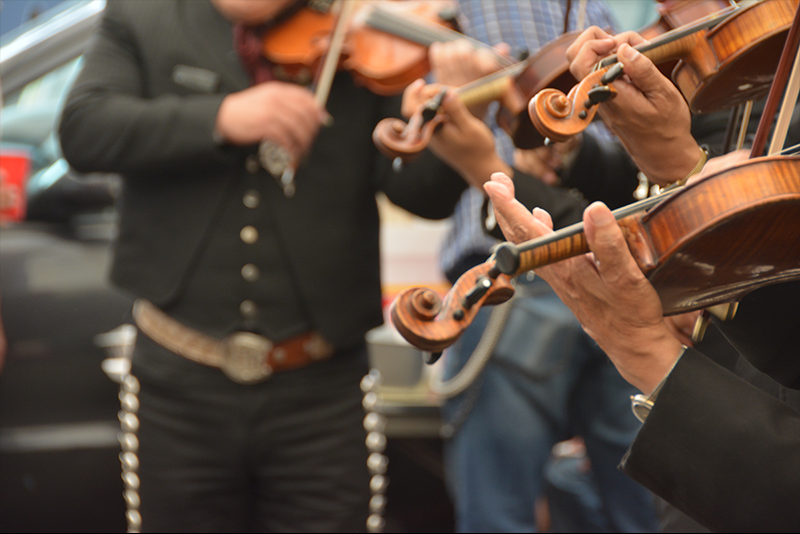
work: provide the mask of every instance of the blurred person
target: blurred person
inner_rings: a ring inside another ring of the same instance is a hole
[[[797,531],[800,521],[796,504],[800,498],[800,368],[795,353],[800,343],[797,314],[791,311],[800,296],[800,282],[792,281],[755,290],[744,297],[734,320],[716,324],[732,344],[728,354],[705,354],[682,342],[692,322],[681,324],[664,317],[660,299],[636,263],[612,214],[602,203],[594,203],[584,212],[585,233],[592,253],[536,270],[548,281],[612,361],[622,377],[644,394],[633,399],[644,425],[622,461],[621,470],[706,527],[715,531]],[[676,179],[674,167],[688,165],[697,146],[689,131],[688,108],[672,83],[661,75],[650,61],[628,45],[642,42],[635,34],[615,38],[594,27],[578,40],[570,53],[573,72],[579,74],[600,56],[616,49],[628,77],[614,82],[625,104],[604,107],[603,115],[640,165],[649,169],[652,177],[663,186]],[[499,172],[485,188],[492,200],[500,227],[516,243],[550,233],[553,222],[544,209],[529,210],[514,200],[514,184]],[[693,180],[700,180],[743,159],[742,152],[710,160]],[[656,141],[649,126],[656,120],[671,134],[670,142]]]
[[[109,1],[81,73],[67,100],[59,127],[64,157],[81,172],[114,172],[124,176],[110,279],[138,299],[132,311],[139,330],[130,370],[138,390],[138,469],[141,520],[129,526],[147,531],[349,531],[365,529],[369,483],[360,380],[368,371],[364,333],[382,322],[376,192],[383,191],[392,202],[426,218],[448,217],[468,181],[479,187],[496,168],[512,171],[497,157],[491,132],[479,121],[467,124],[449,167],[427,152],[398,174],[376,149],[370,134],[381,118],[400,114],[401,97],[379,97],[356,85],[346,72],[337,73],[325,111],[307,88],[275,78],[279,72],[260,56],[260,37],[305,4],[286,0]],[[295,195],[289,199],[276,179],[260,167],[256,149],[265,139],[285,148],[298,164]],[[330,112],[334,125],[320,128]]]
[[[592,470],[578,481],[585,484],[574,492],[574,506],[555,509],[555,514],[567,509],[571,517],[553,517],[553,525],[584,524],[602,525],[603,531],[657,531],[653,497],[647,490],[622,475],[615,467],[641,426],[631,413],[626,399],[636,390],[620,378],[613,366],[544,281],[518,278],[516,299],[486,367],[466,391],[444,402],[443,413],[447,434],[444,451],[448,487],[455,506],[457,531],[537,531],[535,504],[545,494],[545,467],[554,444],[579,433],[585,439]],[[514,178],[518,200],[531,207],[548,204],[547,196],[558,192],[574,195],[573,206],[584,206],[584,198],[601,199],[616,207],[630,202],[638,181],[636,168],[621,145],[600,128],[593,128],[569,142],[530,150],[515,149],[508,135],[490,118],[500,153],[517,173],[525,172],[535,179]],[[522,50],[533,54],[564,31],[577,29],[582,20],[607,27],[615,26],[610,10],[604,2],[572,3],[562,0],[531,2],[462,0],[459,22],[465,34],[517,56]],[[455,282],[465,271],[486,260],[500,233],[491,238],[483,232],[484,194],[473,187],[464,193],[453,218],[453,227],[442,246],[440,263],[449,281]],[[469,43],[436,43],[429,49],[433,78],[451,86],[461,86],[498,68],[490,57],[473,54]],[[483,310],[457,343],[445,352],[445,381],[462,371],[483,336],[492,310]],[[579,221],[575,209],[552,211],[557,228]],[[472,109],[478,117],[485,116],[485,106]],[[594,498],[600,506],[580,506]]]

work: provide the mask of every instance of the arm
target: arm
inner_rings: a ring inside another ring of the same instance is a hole
[[[662,185],[683,179],[700,159],[700,148],[690,133],[691,119],[688,106],[675,85],[661,74],[652,62],[631,46],[645,41],[632,31],[612,36],[595,26],[586,30],[567,51],[571,71],[578,80],[583,79],[600,59],[612,53],[617,53],[627,76],[612,82],[618,93],[617,97],[599,106],[598,113],[612,132],[616,134],[640,169],[651,181]]]
[[[779,399],[756,388],[690,348],[680,360],[665,383],[651,412],[622,464],[624,472],[713,531],[796,531],[800,521],[800,441],[800,414]],[[796,353],[783,353],[784,360],[793,358]]]
[[[182,22],[181,15],[170,12],[172,3],[110,3],[91,48],[86,55],[84,68],[68,98],[60,126],[60,136],[65,156],[75,168],[84,171],[119,172],[129,177],[146,174],[184,174],[190,170],[211,170],[230,163],[242,154],[232,146],[247,146],[250,151],[264,138],[287,148],[296,159],[309,148],[325,115],[306,88],[279,82],[269,82],[234,92],[228,88],[244,82],[226,72],[216,73],[220,63],[228,62],[232,38],[230,24],[219,17],[209,19],[210,28],[201,28],[210,46],[211,56],[193,52],[194,43],[182,31],[171,35],[160,18]],[[216,87],[208,87],[209,93],[198,93],[176,84],[173,78],[173,69],[181,60],[217,76]]]
[[[537,270],[574,312],[588,334],[597,341],[626,380],[648,395],[660,384],[664,384],[653,409],[623,465],[628,474],[710,528],[725,530],[796,530],[800,517],[796,504],[800,499],[800,414],[783,400],[788,395],[796,396],[797,391],[776,388],[777,397],[749,384],[690,348],[679,360],[680,344],[664,324],[659,297],[634,262],[620,230],[606,207],[595,203],[584,213],[586,235],[592,254],[581,256]],[[517,242],[549,233],[550,219],[543,211],[532,214],[513,200],[510,180],[498,175],[485,187],[494,202],[499,222]],[[786,353],[772,355],[778,363],[796,360],[796,346]],[[769,316],[761,318],[768,325]]]
[[[92,46],[85,56],[84,68],[67,100],[59,129],[63,151],[70,164],[80,171],[135,173],[171,170],[185,164],[201,166],[220,164],[227,154],[214,144],[212,134],[217,113],[224,96],[220,94],[195,95],[183,98],[168,94],[147,98],[146,76],[140,50],[129,22],[129,13],[122,9],[125,5],[113,2],[108,5]]]

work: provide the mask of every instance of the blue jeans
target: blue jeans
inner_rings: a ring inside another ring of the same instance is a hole
[[[454,435],[445,443],[445,463],[448,487],[456,510],[456,529],[460,532],[535,532],[534,502],[544,490],[543,471],[553,444],[578,434],[584,438],[605,521],[610,531],[629,532],[657,531],[657,524],[652,494],[617,470],[617,466],[640,428],[630,409],[630,395],[637,393],[620,375],[594,341],[585,334],[575,317],[545,282],[537,279],[531,283],[519,284],[517,298],[505,329],[491,359],[481,375],[467,391],[445,403],[442,416]],[[460,340],[446,354],[446,379],[455,375],[472,353],[485,327],[491,310],[484,309]]]

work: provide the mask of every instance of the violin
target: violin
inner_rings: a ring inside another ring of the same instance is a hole
[[[741,299],[747,293],[759,287],[800,278],[800,247],[789,245],[800,242],[800,157],[767,156],[749,160],[695,183],[619,209],[614,212],[633,256],[660,296],[665,315],[679,314]],[[409,288],[398,295],[391,307],[391,317],[394,325],[407,341],[422,350],[440,352],[458,339],[482,306],[502,303],[515,294],[510,279],[526,272],[589,252],[582,222],[519,245],[504,242],[490,259],[465,273],[442,300],[437,293],[425,288]]]
[[[281,21],[264,33],[261,42],[261,54],[273,64],[276,77],[305,85],[313,81],[315,100],[324,108],[337,69],[343,68],[349,71],[356,82],[381,95],[397,94],[414,80],[428,72],[427,47],[433,42],[467,38],[461,34],[447,27],[455,6],[452,0],[410,1],[371,0],[367,1],[343,0],[337,13],[331,9],[334,0],[315,0],[307,6],[297,3],[281,16]],[[261,165],[277,179],[287,197],[294,197],[296,165],[284,147],[268,141],[261,141],[258,152]],[[489,47],[473,40],[476,46]]]
[[[748,292],[767,285],[800,279],[800,249],[793,245],[800,241],[800,157],[769,156],[751,159],[707,177],[686,187],[671,187],[661,194],[620,209],[614,212],[633,257],[660,296],[665,315],[679,314],[724,303],[736,303]],[[502,244],[487,262],[472,269],[459,279],[443,301],[434,293],[424,288],[412,288],[400,294],[392,305],[391,316],[399,332],[414,346],[436,353],[453,343],[471,322],[482,305],[503,302],[514,293],[509,278],[589,251],[582,224],[580,223],[519,245]],[[784,90],[792,58],[800,46],[800,13],[799,9],[795,14],[756,137],[757,141],[770,129],[770,118]],[[784,141],[780,123],[791,114],[800,86],[800,72],[796,63],[784,97],[784,107],[778,119],[771,152],[775,154]],[[755,142],[750,156],[759,156],[764,143]]]
[[[744,8],[731,8],[692,25],[668,32],[652,42],[634,47],[657,64],[678,61],[671,76],[694,113],[705,113],[723,110],[748,101],[763,98],[769,90],[787,34],[798,6],[798,0],[762,0]],[[597,69],[573,88],[567,96],[559,90],[545,89],[537,93],[527,106],[533,125],[544,136],[554,141],[564,141],[584,130],[595,116],[598,104],[616,96],[610,83],[622,74],[622,68],[614,55],[598,63]]]
[[[569,71],[566,51],[580,35],[581,31],[573,31],[549,42],[535,54],[516,64],[459,88],[454,91],[466,105],[503,99],[496,115],[497,124],[512,137],[515,147],[526,149],[540,147],[548,136],[535,127],[526,104],[531,98],[545,88],[553,88],[561,94],[578,83]],[[390,158],[410,159],[427,147],[434,132],[444,119],[435,115],[440,98],[427,102],[409,120],[407,125],[399,119],[386,119],[379,124],[373,133],[373,139],[380,151]],[[731,2],[723,0],[701,0],[689,2],[681,0],[663,0],[658,7],[660,15],[656,22],[642,30],[644,37],[651,38],[683,25],[731,7]]]
[[[430,69],[426,50],[432,43],[468,38],[453,29],[457,4],[452,0],[360,0],[356,4],[342,47],[339,68],[350,72],[355,82],[380,95],[400,94],[411,82],[426,75]],[[276,65],[276,76],[285,79],[292,79],[304,84],[311,80],[311,73],[316,71],[328,48],[336,17],[329,8],[333,0],[317,0],[302,8],[289,19],[265,34],[262,40],[262,55]],[[471,39],[473,46],[490,49],[487,45]]]
[[[566,51],[577,39],[583,31],[575,30],[564,34],[546,44],[536,53],[526,69],[515,79],[515,86],[526,102],[545,88],[554,88],[566,93],[579,82],[570,72]],[[637,31],[644,39],[652,40],[671,31],[691,24],[732,7],[731,0],[660,0],[657,9],[659,17],[651,24]],[[509,133],[516,147],[524,149],[534,148],[542,144],[544,137],[535,129],[527,111],[527,105],[518,110],[503,106],[497,112],[496,120],[499,126]],[[669,76],[678,61],[665,61],[658,65],[664,74]]]

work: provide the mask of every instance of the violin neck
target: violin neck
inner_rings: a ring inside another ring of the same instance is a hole
[[[447,42],[462,39],[466,39],[476,48],[488,50],[494,54],[496,60],[502,65],[506,66],[511,62],[501,55],[492,47],[482,42],[450,29],[430,22],[414,14],[388,9],[379,5],[375,5],[374,9],[371,10],[365,22],[370,27],[388,34],[396,36],[417,44],[427,47],[436,42]]]
[[[726,19],[734,13],[738,11],[738,7],[734,6],[712,15],[696,23],[670,31],[650,42],[643,43],[634,47],[634,48],[657,64],[663,62],[682,59],[691,51],[699,40],[705,36],[700,31],[710,29]],[[618,61],[616,54],[602,60],[598,66],[602,68],[610,66]]]
[[[509,66],[501,70],[459,87],[455,91],[461,101],[467,106],[488,102],[495,100],[502,96],[514,83],[514,79],[522,73],[530,64],[531,58],[536,56],[532,56],[528,60],[522,61]]]
[[[536,269],[586,253],[590,251],[585,237],[584,224],[580,222],[561,229],[548,235],[515,245],[506,242],[496,250],[494,256],[498,271],[513,277]],[[620,226],[624,227],[627,223],[626,219],[632,220],[648,209],[659,203],[679,190],[681,188],[674,188],[660,194],[612,211]]]

